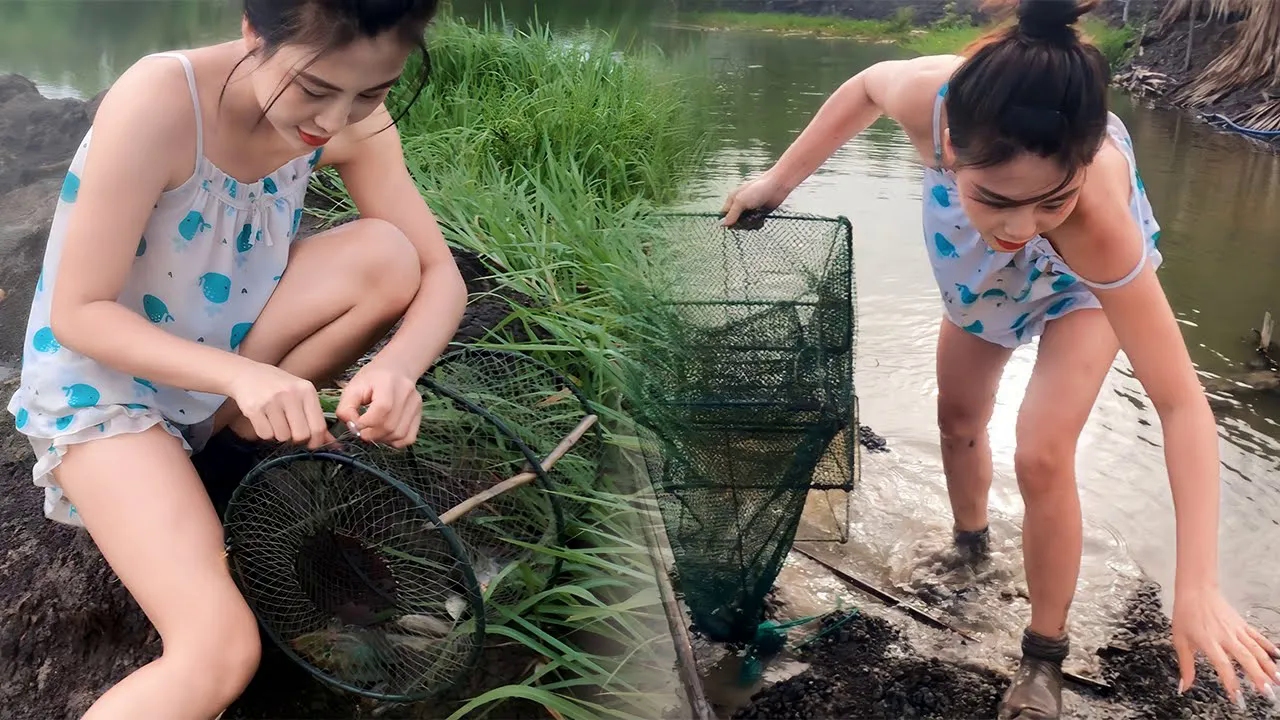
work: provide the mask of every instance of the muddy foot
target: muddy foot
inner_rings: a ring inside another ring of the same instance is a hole
[[[978,570],[990,560],[990,531],[989,526],[977,531],[955,531],[954,536],[954,543],[957,556],[960,562],[973,569]]]
[[[1062,664],[1070,650],[1067,638],[1049,639],[1026,630],[1024,634],[1022,644],[1023,658],[1009,688],[1002,699],[999,710],[999,720],[1058,720],[1061,715],[1061,694],[1063,682]]]

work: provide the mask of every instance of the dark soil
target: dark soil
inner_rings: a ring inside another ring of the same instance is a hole
[[[918,656],[903,642],[898,630],[886,621],[854,611],[827,616],[822,622],[822,631],[827,633],[799,654],[799,659],[812,664],[808,669],[757,694],[750,705],[736,713],[733,718],[772,720],[820,720],[826,718],[858,718],[864,720],[911,718],[992,718],[1008,680],[986,669],[964,667]]]
[[[995,717],[999,701],[1010,679],[985,668],[945,662],[920,656],[904,642],[898,630],[888,621],[853,611],[830,615],[821,622],[827,634],[800,652],[799,659],[811,664],[803,673],[759,692],[734,718],[817,720],[829,718],[858,718],[862,720],[910,718],[957,720]],[[1177,695],[1177,661],[1169,636],[1171,627],[1160,605],[1158,586],[1149,583],[1140,588],[1130,601],[1125,624],[1101,652],[1103,680],[1112,687],[1105,699],[1122,706],[1142,720],[1272,718],[1269,701],[1247,692],[1248,711],[1242,713],[1227,702],[1210,666],[1202,661],[1198,664],[1196,685],[1182,696]],[[1084,689],[1084,704],[1104,697]]]

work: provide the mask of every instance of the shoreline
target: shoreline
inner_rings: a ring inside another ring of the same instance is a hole
[[[740,31],[828,39],[844,39],[873,44],[895,44],[909,51],[924,55],[959,52],[969,43],[997,26],[998,22],[973,24],[966,16],[942,19],[928,24],[916,24],[908,13],[891,20],[858,19],[831,15],[809,15],[780,12],[689,12],[680,14],[680,27],[713,32]],[[1128,48],[1136,42],[1136,29],[1129,27],[1117,26],[1100,17],[1092,16],[1082,20],[1082,30],[1093,39],[1114,67],[1124,62]]]
[[[1178,91],[1194,81],[1234,40],[1242,22],[1238,20],[1208,20],[1195,23],[1190,66],[1185,70],[1187,33],[1186,22],[1162,29],[1154,18],[1138,18],[1123,26],[1115,9],[1095,12],[1081,20],[1081,29],[1112,63],[1112,86],[1129,94],[1134,99],[1162,109],[1179,111],[1198,121],[1213,125],[1215,130],[1253,140],[1254,147],[1265,152],[1280,152],[1280,138],[1259,138],[1234,130],[1220,120],[1210,124],[1210,117],[1236,118],[1257,102],[1257,88],[1252,85],[1233,89],[1215,102],[1199,108],[1190,107],[1174,99]],[[682,12],[675,27],[706,32],[748,32],[780,36],[848,40],[870,44],[895,45],[917,54],[955,53],[996,25],[993,22],[975,26],[964,17],[944,19],[927,25],[915,24],[906,14],[891,20],[860,19],[833,15],[811,15],[783,12]]]

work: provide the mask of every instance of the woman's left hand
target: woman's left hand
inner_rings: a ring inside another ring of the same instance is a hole
[[[1280,684],[1276,661],[1280,656],[1277,646],[1245,622],[1225,600],[1216,588],[1196,588],[1187,590],[1178,589],[1175,594],[1173,620],[1173,640],[1180,668],[1179,692],[1185,692],[1195,681],[1195,652],[1202,652],[1213,665],[1230,700],[1243,707],[1244,700],[1235,669],[1236,663],[1261,695],[1275,702],[1277,688]]]
[[[378,362],[376,358],[359,370],[343,390],[336,416],[362,440],[386,444],[396,448],[407,447],[415,442],[420,429],[423,401],[416,384],[416,378],[391,366]],[[359,412],[361,407],[366,407],[364,413]]]

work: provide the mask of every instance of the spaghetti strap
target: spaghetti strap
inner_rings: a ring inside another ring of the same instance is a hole
[[[940,170],[942,165],[942,143],[940,122],[942,106],[948,87],[949,83],[944,83],[939,90],[935,98],[932,119],[932,127],[934,158],[934,164],[935,168]]]
[[[198,168],[203,155],[203,144],[202,115],[200,102],[193,69],[191,62],[185,55],[175,52],[162,52],[152,54],[156,57],[169,57],[176,58],[182,63],[187,80],[195,114],[196,138],[197,145],[196,150],[196,167]]]
[[[1151,248],[1151,244],[1144,239],[1142,255],[1135,267],[1124,277],[1115,281],[1104,283],[1093,282],[1081,277],[1076,278],[1082,283],[1091,288],[1102,290],[1107,290],[1116,289],[1124,286],[1131,282],[1139,275],[1146,265],[1148,260]]]

